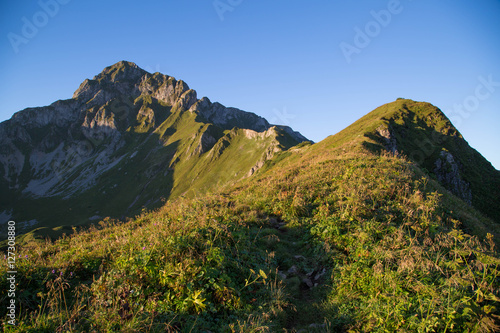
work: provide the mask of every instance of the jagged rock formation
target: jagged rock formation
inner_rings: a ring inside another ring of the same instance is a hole
[[[150,207],[161,203],[160,199],[181,195],[194,195],[254,173],[275,152],[284,150],[307,139],[286,126],[274,126],[255,114],[213,103],[206,96],[198,100],[196,92],[183,81],[160,73],[149,74],[133,63],[122,61],[106,68],[92,79],[85,80],[69,100],[58,101],[46,107],[30,108],[16,113],[11,119],[0,124],[0,185],[2,189],[2,201],[0,213],[19,221],[37,219],[43,222],[50,219],[44,209],[26,209],[26,205],[42,200],[48,201],[47,207],[65,207],[56,220],[61,224],[74,218],[73,210],[79,210],[79,222],[101,216],[122,216],[132,214],[144,206]]]

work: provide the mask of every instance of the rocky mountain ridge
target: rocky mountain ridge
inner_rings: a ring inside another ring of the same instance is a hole
[[[28,214],[19,214],[21,202],[27,203],[37,199],[52,198],[60,204],[71,206],[71,200],[97,191],[101,197],[113,190],[128,187],[123,184],[132,172],[134,177],[159,178],[154,192],[159,195],[155,199],[149,191],[155,184],[149,179],[142,179],[136,188],[129,187],[130,195],[112,209],[129,214],[162,198],[206,191],[213,186],[206,179],[204,168],[218,168],[212,176],[218,185],[252,174],[275,154],[307,139],[286,126],[274,126],[255,114],[213,103],[206,96],[198,100],[196,92],[183,81],[160,73],[148,73],[133,63],[122,61],[106,68],[92,79],[86,79],[75,92],[71,99],[58,101],[46,107],[29,108],[14,114],[12,118],[0,124],[0,182],[6,202],[0,209],[5,217],[23,220],[38,220],[44,213],[33,211]],[[104,213],[101,204],[95,204],[84,216],[100,216]],[[240,161],[229,166],[221,161],[229,156]],[[112,184],[106,183],[117,174],[122,176]],[[232,144],[239,144],[240,151],[233,149]],[[69,218],[72,214],[66,213],[60,218]],[[232,173],[232,177],[223,176],[224,172]],[[105,214],[112,215],[111,211],[104,209]]]

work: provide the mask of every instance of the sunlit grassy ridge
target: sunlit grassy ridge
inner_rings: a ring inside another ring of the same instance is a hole
[[[499,328],[500,259],[492,233],[498,234],[497,224],[452,195],[416,163],[375,150],[363,143],[372,138],[355,135],[348,139],[340,133],[319,144],[305,144],[278,155],[255,175],[224,191],[192,199],[180,198],[169,202],[156,212],[146,212],[125,224],[106,220],[95,227],[52,242],[25,244],[18,262],[18,299],[21,306],[19,332],[91,331],[212,332],[293,332],[301,329],[312,332],[350,331],[355,332],[496,332]],[[1,297],[5,300],[6,280],[2,278]]]
[[[483,156],[470,146],[446,116],[437,107],[432,104],[405,99],[399,99],[396,101],[380,106],[337,134],[326,139],[317,145],[317,150],[332,146],[339,147],[345,145],[344,149],[350,150],[359,148],[361,145],[375,152],[379,152],[385,149],[386,144],[384,139],[379,135],[378,130],[386,128],[390,131],[399,154],[406,156],[409,160],[417,164],[431,177],[435,177],[436,162],[443,151],[451,153],[459,167],[461,177],[469,186],[472,194],[471,203],[477,209],[500,223],[500,207],[497,202],[500,197],[500,172],[493,167]]]

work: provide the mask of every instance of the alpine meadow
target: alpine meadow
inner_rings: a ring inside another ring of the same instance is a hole
[[[440,109],[429,103],[400,98],[379,107],[336,134],[315,144],[288,126],[273,125],[260,116],[202,98],[183,81],[162,73],[149,73],[131,62],[120,61],[80,85],[71,99],[57,101],[48,106],[24,109],[0,124],[0,206],[1,240],[5,257],[9,256],[8,221],[16,221],[16,325],[11,325],[8,307],[11,270],[4,264],[0,284],[1,314],[4,332],[500,332],[500,172],[470,145]]]

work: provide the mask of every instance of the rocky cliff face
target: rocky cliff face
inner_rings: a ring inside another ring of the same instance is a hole
[[[105,214],[107,206],[84,198],[87,192],[93,197],[115,201],[113,211],[131,213],[134,208],[150,204],[156,194],[158,198],[185,194],[190,191],[203,191],[213,187],[203,173],[212,172],[213,184],[220,184],[232,178],[245,177],[270,156],[269,150],[278,151],[290,148],[290,143],[283,146],[282,142],[299,143],[307,139],[287,127],[280,127],[278,132],[263,118],[251,113],[213,103],[206,96],[198,100],[196,92],[181,80],[159,73],[148,73],[132,63],[123,61],[105,69],[93,78],[85,80],[75,92],[72,99],[56,102],[47,107],[31,108],[16,113],[11,119],[0,124],[0,185],[7,200],[0,208],[0,213],[22,219],[41,218],[42,213],[35,211],[19,214],[20,202],[54,197],[54,205],[71,205],[71,200],[89,200],[89,216]],[[111,192],[116,193],[120,190],[131,192],[126,195],[120,192],[119,199],[105,197]],[[223,171],[231,173],[231,177],[222,176]],[[124,184],[132,179],[134,187]],[[230,156],[234,161],[224,162]]]

